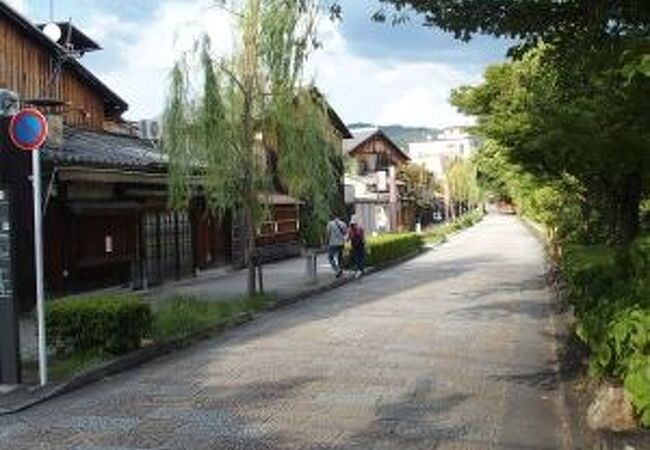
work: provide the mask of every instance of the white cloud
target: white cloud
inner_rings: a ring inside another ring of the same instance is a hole
[[[138,28],[136,24],[127,22],[123,20],[114,14],[107,14],[103,15],[93,15],[90,19],[88,23],[83,25],[84,29],[84,32],[98,42],[105,42],[117,35],[128,35],[135,36],[138,32]]]
[[[24,15],[27,13],[27,5],[26,0],[5,0],[9,5],[10,6],[19,12]]]
[[[458,113],[448,104],[449,90],[459,85],[480,81],[480,73],[465,73],[447,64],[426,62],[408,62],[393,60],[388,56],[384,59],[374,59],[357,55],[350,51],[344,37],[336,24],[324,18],[321,22],[320,34],[324,47],[316,52],[308,63],[308,74],[328,97],[331,104],[347,122],[359,121],[388,124],[439,126],[465,123],[469,120]],[[92,15],[87,30],[101,43],[113,39],[118,39],[116,60],[121,62],[107,72],[99,72],[100,77],[131,105],[126,117],[133,119],[152,117],[162,113],[169,71],[181,52],[189,49],[194,41],[206,30],[210,36],[217,54],[228,52],[234,44],[232,30],[233,16],[215,7],[213,0],[202,0],[191,2],[169,0],[160,4],[152,19],[143,25],[125,22],[116,15]]]
[[[125,116],[132,119],[148,118],[161,114],[164,104],[169,72],[182,53],[191,49],[195,41],[205,33],[210,36],[215,53],[223,54],[233,47],[232,26],[232,16],[220,9],[213,7],[214,3],[210,0],[192,2],[170,1],[161,4],[155,13],[153,18],[145,24],[128,23],[113,15],[96,15],[91,18],[89,32],[101,42],[110,39],[117,39],[119,43],[116,47],[119,53],[114,59],[119,62],[111,70],[98,74],[105,82],[129,103],[130,107]]]
[[[372,59],[356,55],[349,51],[344,38],[333,23],[323,22],[322,38],[325,49],[315,54],[309,64],[310,71],[322,91],[328,96],[333,107],[339,110],[345,120],[349,122],[361,121],[382,124],[399,124],[415,126],[421,125],[436,127],[469,123],[470,119],[455,111],[448,101],[451,89],[460,85],[475,83],[480,80],[480,73],[465,73],[447,64],[426,62],[408,62],[393,60],[388,56],[384,59]]]

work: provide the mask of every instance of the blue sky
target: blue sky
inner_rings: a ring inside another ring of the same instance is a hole
[[[508,42],[485,37],[463,43],[438,30],[422,27],[416,15],[407,23],[395,26],[375,23],[369,19],[380,3],[376,0],[343,0],[344,15],[342,23],[321,22],[321,38],[325,47],[313,55],[309,63],[308,72],[346,122],[362,121],[385,124],[396,123],[411,125],[443,126],[467,122],[448,103],[449,91],[455,86],[479,82],[486,65],[504,60]],[[207,30],[220,51],[226,52],[232,42],[231,19],[209,0],[54,0],[54,20],[70,19],[103,47],[103,51],[86,55],[82,61],[131,105],[127,118],[136,119],[157,116],[163,108],[168,71],[179,52],[188,47],[195,37]],[[8,0],[34,21],[48,21],[50,0]]]

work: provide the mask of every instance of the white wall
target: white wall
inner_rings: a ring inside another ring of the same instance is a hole
[[[434,140],[409,144],[409,153],[414,163],[421,164],[428,170],[438,177],[443,177],[445,162],[458,158],[468,159],[472,156],[477,147],[476,139],[469,135],[463,127],[454,127],[446,129]]]

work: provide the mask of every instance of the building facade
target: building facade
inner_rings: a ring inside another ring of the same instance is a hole
[[[468,132],[467,127],[450,127],[444,129],[436,138],[429,141],[409,143],[409,155],[414,163],[422,165],[439,179],[443,179],[448,163],[458,158],[467,159],[471,158],[478,146],[478,140]]]
[[[343,145],[345,153],[352,163],[345,176],[346,202],[349,206],[350,213],[354,215],[366,230],[371,233],[391,232],[410,227],[411,208],[400,199],[397,175],[397,167],[410,161],[410,157],[397,146],[385,133],[377,129],[352,130],[353,138],[345,140]]]
[[[0,90],[17,92],[21,105],[35,106],[47,115],[51,133],[41,153],[42,167],[44,243],[46,294],[56,296],[110,286],[122,286],[140,289],[194,274],[198,271],[225,264],[241,264],[243,252],[242,228],[236,212],[218,218],[211,213],[198,185],[187,209],[169,210],[167,194],[166,159],[154,141],[134,137],[134,125],[121,117],[129,106],[77,60],[81,54],[100,49],[91,39],[70,24],[61,24],[67,42],[52,42],[41,30],[6,4],[0,1]],[[11,273],[9,288],[23,310],[31,310],[34,304],[33,235],[31,196],[31,155],[13,147],[6,136],[12,105],[5,105],[4,111],[0,110],[0,222],[8,227],[5,263]],[[265,195],[271,216],[258,231],[257,238],[262,261],[300,254],[299,201],[278,193]],[[332,125],[342,138],[350,134],[332,109]]]

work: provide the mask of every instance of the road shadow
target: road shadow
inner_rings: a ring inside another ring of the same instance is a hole
[[[522,373],[499,375],[495,375],[488,377],[491,379],[502,382],[513,383],[527,386],[535,389],[539,391],[554,391],[558,389],[561,379],[560,374],[554,369],[541,369],[541,370]]]
[[[542,321],[548,319],[556,313],[551,303],[540,298],[540,294],[546,295],[545,289],[546,285],[543,275],[514,282],[500,282],[480,291],[468,292],[464,299],[473,304],[447,312],[447,315],[469,320],[501,320],[513,316],[522,316],[535,321]],[[509,300],[490,301],[489,298],[500,297],[512,297],[516,297]]]
[[[523,300],[507,300],[509,301],[492,302],[464,308],[448,312],[447,314],[453,316],[465,319],[476,320],[501,320],[513,316],[518,315],[527,317],[533,320],[544,320],[550,317],[554,313],[549,305],[541,303]]]
[[[414,389],[393,402],[382,404],[376,409],[375,418],[364,428],[347,437],[340,444],[333,446],[324,446],[318,443],[304,448],[327,448],[331,450],[363,450],[375,448],[390,449],[407,449],[434,448],[446,441],[456,441],[461,439],[470,432],[473,426],[469,423],[460,423],[450,420],[451,412],[470,398],[467,394],[453,393],[442,395],[434,389],[433,375],[426,375],[419,378]]]
[[[265,313],[260,319],[233,329],[216,338],[226,344],[233,341],[243,344],[253,339],[272,336],[276,333],[281,333],[309,322],[324,320],[338,316],[346,310],[382,300],[396,292],[410,290],[426,285],[454,279],[474,271],[481,270],[484,265],[498,263],[498,257],[464,257],[452,259],[433,265],[418,259],[412,260],[400,266],[390,269],[390,290],[386,289],[387,280],[383,276],[385,272],[373,274],[324,294],[283,307],[278,310]],[[430,295],[436,295],[433,288]],[[209,345],[214,345],[213,339]]]

